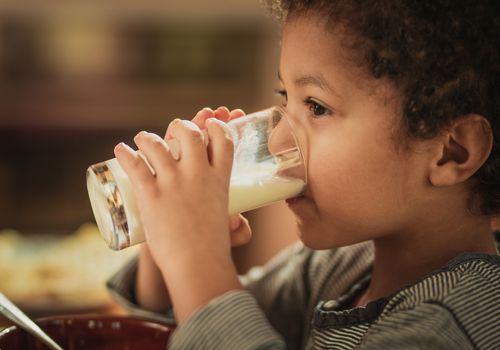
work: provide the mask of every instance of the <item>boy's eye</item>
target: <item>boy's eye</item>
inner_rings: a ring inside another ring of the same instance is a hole
[[[275,94],[283,99],[282,106],[285,107],[288,99],[286,90],[282,89],[275,89]]]
[[[309,98],[304,101],[304,102],[308,107],[313,116],[318,117],[330,115],[332,112],[327,108],[315,101]]]

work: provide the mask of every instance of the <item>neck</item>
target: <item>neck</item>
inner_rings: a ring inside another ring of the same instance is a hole
[[[491,233],[490,219],[486,218],[468,215],[466,219],[462,218],[449,220],[443,217],[428,229],[419,228],[409,232],[395,234],[374,240],[375,256],[371,281],[369,287],[356,303],[358,305],[363,305],[370,301],[386,296],[438,269],[455,257],[466,252],[474,252],[492,254],[496,253],[494,242]]]

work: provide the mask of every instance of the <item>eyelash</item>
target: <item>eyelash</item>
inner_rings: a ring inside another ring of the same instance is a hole
[[[278,96],[284,99],[283,103],[282,101],[282,106],[285,107],[287,102],[287,94],[286,90],[282,89],[275,89],[274,91],[276,96]]]
[[[308,107],[312,117],[317,118],[324,116],[332,115],[332,111],[325,107],[319,103],[308,97],[302,102]],[[282,89],[275,89],[275,94],[285,99],[284,103],[283,101],[283,106],[286,106],[287,100],[287,94],[286,90]],[[322,112],[318,114],[317,114],[313,111],[317,108],[321,108]]]

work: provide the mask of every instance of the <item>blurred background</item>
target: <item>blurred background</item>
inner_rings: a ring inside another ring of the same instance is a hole
[[[140,129],[162,134],[173,117],[190,118],[204,106],[216,107],[222,105],[251,112],[279,102],[272,92],[276,86],[279,49],[279,26],[266,17],[257,0],[207,1],[197,0],[47,1],[17,1],[3,0],[0,4],[0,231],[0,291],[7,292],[8,276],[16,275],[26,284],[16,287],[23,290],[38,288],[34,280],[48,284],[53,277],[67,287],[68,283],[55,265],[64,265],[63,256],[57,249],[64,250],[69,260],[83,259],[76,266],[84,266],[87,259],[81,252],[104,249],[99,259],[94,258],[93,271],[110,259],[118,261],[112,268],[132,253],[108,252],[103,241],[89,244],[88,249],[72,241],[76,236],[93,237],[93,218],[85,186],[85,170],[91,164],[113,157],[113,146],[121,141],[133,144],[132,138]],[[295,232],[282,227],[277,231],[274,225],[288,220],[286,211],[281,204],[247,214],[255,230],[255,238],[251,245],[234,251],[240,272],[246,271],[251,265],[264,262],[281,247],[295,240]],[[39,265],[33,277],[33,266],[23,278],[13,271],[23,265]],[[54,303],[61,302],[59,290],[52,288]],[[49,259],[51,268],[39,269]],[[23,299],[31,299],[34,295],[24,293]],[[79,250],[81,254],[73,253],[69,248]]]
[[[21,2],[3,3],[0,7],[0,172],[0,227],[12,227],[27,232],[69,232],[92,218],[84,183],[85,168],[90,164],[113,157],[113,146],[120,141],[132,142],[132,136],[142,129],[162,134],[173,117],[191,118],[201,107],[226,105],[231,108],[241,107],[249,112],[272,104],[272,87],[276,82],[277,44],[271,22],[266,18],[257,1],[244,0],[227,2],[207,1],[150,1],[123,1]]]
[[[279,50],[279,27],[265,15],[257,0],[145,0],[97,1],[1,0],[0,5],[0,290],[34,316],[107,308],[110,304],[103,282],[126,260],[137,252],[133,247],[117,253],[108,249],[95,228],[85,185],[85,171],[89,165],[113,157],[113,148],[120,140],[133,145],[132,138],[140,129],[162,134],[173,117],[190,118],[202,107],[223,105],[251,112],[281,102],[272,92],[276,88]],[[281,248],[296,240],[293,218],[282,203],[245,214],[253,225],[254,237],[249,245],[233,250],[238,270],[245,273],[252,265],[264,263]]]

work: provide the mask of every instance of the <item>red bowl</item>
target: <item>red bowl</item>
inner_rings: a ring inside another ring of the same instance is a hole
[[[81,315],[67,315],[42,318],[35,321],[39,326],[61,346],[66,350],[145,350],[166,349],[169,337],[175,327],[154,321],[135,317],[125,316]],[[45,345],[23,330],[13,326],[0,332],[0,350],[43,350],[48,349]]]

